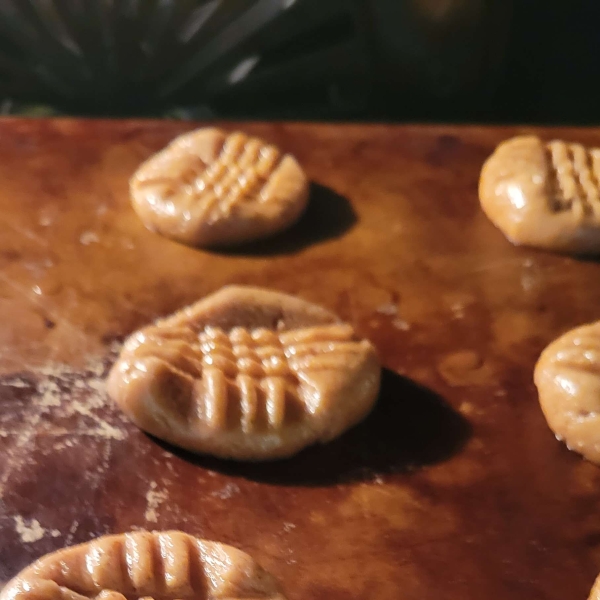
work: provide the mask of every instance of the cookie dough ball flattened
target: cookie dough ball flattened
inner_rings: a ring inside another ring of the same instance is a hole
[[[600,600],[600,577],[599,575],[595,581],[595,582],[588,598],[588,600]]]
[[[535,369],[534,378],[539,394],[540,405],[550,427],[559,439],[564,440],[570,449],[579,453],[592,462],[600,465],[600,321],[595,323],[576,328],[555,340],[542,352]]]
[[[302,169],[291,155],[284,155],[275,147],[241,133],[227,134],[218,129],[205,128],[179,136],[168,146],[141,165],[130,181],[130,191],[134,209],[148,228],[165,236],[190,245],[209,247],[230,246],[270,236],[289,227],[299,219],[307,204],[309,192],[309,183]]]
[[[544,143],[537,137],[515,137],[500,144],[482,168],[479,186],[479,193],[482,209],[493,223],[503,232],[512,243],[574,254],[600,254],[600,149],[588,148],[581,145],[555,141]]]
[[[271,576],[258,566],[249,555],[230,546],[198,539],[180,532],[141,532],[101,537],[84,544],[63,549],[45,556],[22,571],[1,591],[0,600],[84,600],[92,598],[103,600],[124,600],[134,598],[151,598],[157,600],[230,600],[234,598],[251,598],[257,600],[284,600]]]
[[[351,325],[341,322],[329,311],[288,295],[251,287],[233,286],[222,290],[158,323],[137,332],[128,339],[109,376],[108,389],[111,396],[138,427],[168,442],[191,451],[241,460],[265,460],[291,456],[310,444],[329,441],[363,419],[373,406],[379,390],[381,368],[374,348],[370,342],[358,339]]]

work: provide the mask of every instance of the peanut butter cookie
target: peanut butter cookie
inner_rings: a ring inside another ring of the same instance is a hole
[[[600,252],[600,150],[558,140],[545,143],[533,135],[514,138],[501,143],[482,168],[479,186],[479,193],[482,209],[493,223],[516,245],[525,245],[574,254],[595,254]]]
[[[570,449],[579,453],[592,462],[600,464],[600,321],[595,323],[579,327],[563,335],[549,345],[542,353],[535,368],[534,379],[538,389],[540,404],[547,421],[557,438],[564,441]]]
[[[247,554],[230,546],[198,539],[180,532],[141,532],[101,537],[84,544],[63,549],[43,557],[22,571],[1,591],[0,600],[87,600],[91,598],[103,600],[127,600],[133,598],[144,598],[160,600],[231,600],[235,598],[250,598],[258,600],[284,600],[271,576],[258,566]]]
[[[232,286],[222,290],[162,321],[138,331],[128,339],[108,378],[108,392],[137,426],[159,438],[192,451],[241,460],[264,460],[290,456],[312,443],[329,441],[365,417],[375,403],[380,381],[380,365],[371,342],[358,339],[352,326],[341,322],[329,311],[288,295],[250,287]]]
[[[589,596],[587,600],[600,600],[600,576],[598,576],[593,586]]]
[[[134,209],[149,229],[186,244],[206,247],[235,245],[269,236],[287,228],[297,221],[306,207],[309,193],[308,181],[302,169],[291,155],[282,153],[275,147],[239,132],[230,134],[214,128],[207,128],[184,134],[141,165],[130,181],[130,191]]]

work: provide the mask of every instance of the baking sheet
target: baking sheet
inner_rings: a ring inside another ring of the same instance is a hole
[[[532,381],[532,369],[539,352],[554,337],[568,328],[600,317],[600,268],[596,263],[512,247],[481,213],[476,199],[479,167],[498,141],[521,130],[506,128],[275,124],[223,124],[259,135],[296,155],[314,182],[308,214],[290,233],[235,253],[212,253],[188,248],[145,231],[128,204],[127,180],[139,163],[191,125],[169,121],[0,120],[0,575],[3,582],[41,554],[103,534],[140,529],[174,529],[240,546],[276,575],[291,600],[404,599],[515,600],[585,598],[600,567],[599,470],[558,444],[543,420]],[[376,343],[385,367],[382,396],[371,418],[338,440],[279,463],[246,466],[192,456],[155,441],[128,423],[106,398],[102,381],[125,335],[149,321],[185,305],[229,283],[252,283],[293,293],[334,310]],[[596,130],[538,130],[542,135],[593,143],[600,137]]]

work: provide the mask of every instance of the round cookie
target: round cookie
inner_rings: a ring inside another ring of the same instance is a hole
[[[325,309],[286,294],[250,287],[230,286],[173,315],[130,336],[109,375],[108,393],[138,427],[168,442],[191,451],[241,460],[267,460],[291,456],[310,444],[329,441],[363,419],[373,406],[379,390],[381,368],[372,343],[358,338],[353,328]]]
[[[309,183],[302,169],[293,157],[262,141],[239,132],[228,134],[216,128],[203,128],[180,136],[140,166],[130,181],[130,193],[134,209],[148,229],[189,245],[208,247],[231,246],[270,236],[286,229],[296,222],[306,208],[309,194]]]
[[[240,550],[223,544],[201,540],[177,531],[163,532],[139,532],[101,537],[84,544],[66,548],[44,556],[22,571],[6,585],[0,594],[0,600],[125,600],[129,598],[151,598],[163,600],[230,600],[234,598],[250,598],[258,600],[285,600],[272,577],[256,564],[252,558]]]
[[[590,148],[557,140],[547,143],[534,136],[523,136],[510,139],[500,144],[482,167],[479,185],[479,195],[482,208],[486,215],[505,235],[513,243],[573,254],[595,254],[600,252],[600,149]]]
[[[600,465],[600,321],[595,323],[579,327],[568,332],[551,343],[542,353],[535,368],[534,380],[538,390],[540,405],[550,427],[559,439],[564,441],[570,449],[579,453],[592,462]]]

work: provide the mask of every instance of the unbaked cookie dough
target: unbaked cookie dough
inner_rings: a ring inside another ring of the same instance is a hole
[[[533,135],[513,138],[501,143],[483,166],[479,186],[479,193],[482,209],[489,218],[506,236],[512,243],[574,254],[600,254],[600,150],[558,140],[545,143]]]
[[[251,598],[255,600],[285,600],[272,577],[256,564],[252,558],[243,552],[230,546],[198,539],[177,531],[163,532],[139,532],[101,537],[84,544],[66,548],[44,556],[21,572],[1,591],[0,600],[124,600],[134,598],[169,600],[231,600],[235,598]]]
[[[191,451],[241,460],[266,460],[291,456],[312,443],[330,441],[364,418],[373,406],[379,391],[381,369],[374,347],[369,341],[359,338],[351,325],[342,322],[327,310],[286,294],[250,287],[230,286],[167,318],[135,333],[126,341],[120,356],[109,374],[108,393],[139,428],[168,442]]]
[[[534,380],[538,390],[540,405],[550,427],[559,439],[564,441],[570,449],[581,454],[590,461],[600,465],[600,321],[582,326],[568,332],[551,343],[542,353],[535,368]]]
[[[600,576],[598,576],[593,586],[589,596],[587,600],[600,600]]]
[[[235,245],[270,236],[289,227],[299,219],[307,204],[309,192],[309,183],[302,169],[293,157],[262,141],[239,132],[228,134],[216,128],[204,128],[182,135],[141,165],[130,181],[130,191],[133,207],[147,228],[189,245],[206,247]]]

